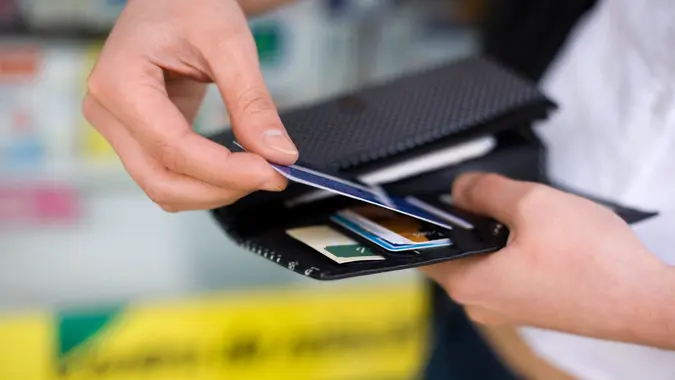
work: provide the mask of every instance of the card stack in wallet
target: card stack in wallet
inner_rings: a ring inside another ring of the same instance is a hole
[[[506,244],[509,230],[497,221],[472,215],[456,208],[442,199],[452,199],[449,193],[453,178],[464,170],[481,170],[497,172],[521,179],[545,181],[542,162],[546,151],[527,126],[534,121],[546,118],[555,107],[554,103],[540,92],[535,85],[493,62],[482,58],[469,58],[365,88],[356,92],[280,113],[289,134],[300,151],[299,166],[367,186],[364,180],[368,175],[392,167],[404,168],[439,159],[449,159],[447,166],[423,169],[389,181],[385,178],[376,184],[381,191],[398,196],[413,197],[438,210],[455,215],[470,222],[471,228],[454,225],[446,231],[451,244],[400,252],[385,249],[343,223],[336,223],[335,215],[346,209],[364,205],[360,200],[341,196],[319,197],[310,202],[291,202],[318,192],[314,187],[292,182],[286,191],[278,193],[256,192],[229,206],[213,210],[213,215],[228,235],[246,249],[290,270],[320,280],[338,279],[416,267],[473,255],[497,252]],[[615,205],[614,209],[630,223],[653,215]],[[313,234],[327,241],[341,241],[330,247],[314,247],[298,238]],[[228,131],[211,138],[236,151],[233,133]],[[448,147],[463,147],[466,158],[448,151]],[[489,137],[495,143],[489,146],[471,143]]]

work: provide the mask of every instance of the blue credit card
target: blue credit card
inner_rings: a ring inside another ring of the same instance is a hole
[[[288,166],[284,166],[275,164],[271,164],[273,168],[290,180],[350,197],[360,199],[372,203],[380,203],[389,202],[389,199],[381,199],[381,195],[375,193],[369,188],[344,180],[305,168],[294,165]]]
[[[382,207],[412,217],[419,219],[446,229],[452,229],[452,226],[442,219],[412,204],[402,197],[392,197],[382,190],[361,185],[339,178],[295,165],[286,166],[270,163],[273,168],[285,177],[292,181],[345,196]],[[242,146],[235,141],[235,145],[244,150]]]
[[[452,244],[449,240],[443,242],[431,243],[398,244],[392,244],[385,239],[363,228],[357,224],[339,215],[333,215],[330,219],[335,223],[351,231],[377,245],[389,251],[395,252],[410,251],[412,250],[448,246]]]
[[[291,166],[284,166],[272,164],[275,169],[287,178],[292,181],[332,192],[355,199],[382,207],[405,215],[419,219],[446,229],[452,229],[451,225],[442,219],[412,204],[406,198],[389,196],[383,190],[376,190],[308,169],[293,165]]]

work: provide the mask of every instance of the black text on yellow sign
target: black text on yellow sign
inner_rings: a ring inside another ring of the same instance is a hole
[[[115,310],[90,312],[60,313],[56,316],[17,318],[0,323],[0,357],[0,378],[79,380],[86,379],[132,380],[137,379],[205,380],[218,379],[313,379],[414,378],[421,366],[426,346],[427,325],[425,292],[415,284],[361,287],[335,291],[282,291],[270,293],[252,293],[152,306],[130,306]],[[14,350],[4,342],[15,341]],[[12,362],[6,366],[1,361],[6,359]]]

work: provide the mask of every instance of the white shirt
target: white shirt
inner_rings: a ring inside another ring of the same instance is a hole
[[[577,189],[642,209],[660,211],[660,217],[636,225],[634,229],[649,248],[667,263],[675,264],[675,0],[604,0],[579,23],[565,48],[544,79],[543,88],[560,106],[560,111],[536,129],[549,148],[548,171],[554,180]],[[520,331],[538,354],[580,379],[596,380],[675,379],[675,352],[527,328]]]

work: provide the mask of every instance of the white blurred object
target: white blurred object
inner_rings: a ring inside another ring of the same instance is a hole
[[[485,136],[429,152],[397,164],[365,174],[359,177],[359,180],[368,185],[384,184],[395,182],[400,180],[458,164],[473,159],[487,155],[496,145],[496,139],[492,136]]]
[[[77,25],[86,20],[87,4],[81,2],[84,0],[61,0],[57,1],[51,0],[22,0],[20,3],[22,15],[29,26],[36,29],[44,29],[68,26]]]
[[[23,16],[30,27],[38,30],[67,29],[75,28],[80,29],[84,28],[95,31],[106,31],[111,27],[125,5],[126,0],[21,0],[20,4]]]
[[[675,94],[675,20],[675,3],[671,0],[614,0],[603,2],[581,23],[567,48],[545,78],[545,89],[561,106],[560,111],[539,130],[549,148],[549,172],[554,180],[583,191],[639,208],[658,211],[662,214],[655,219],[636,225],[635,230],[649,248],[664,261],[675,264],[673,227],[675,223]],[[663,380],[675,378],[675,353],[639,346],[605,341],[534,329],[523,329],[523,335],[539,353],[573,375],[585,380],[631,380],[638,379]]]
[[[80,7],[87,9],[86,19],[86,25],[95,30],[104,30],[102,31],[109,30],[121,13],[128,0],[80,0],[83,1]]]

